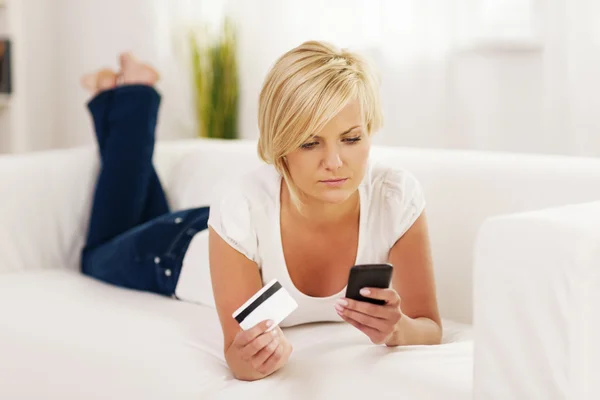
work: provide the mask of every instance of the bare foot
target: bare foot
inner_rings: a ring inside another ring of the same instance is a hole
[[[128,85],[139,84],[153,86],[159,79],[159,75],[157,71],[148,64],[145,64],[136,59],[130,52],[120,54],[119,59],[121,70],[119,82],[121,84]]]
[[[117,83],[117,75],[115,71],[106,68],[95,72],[87,74],[82,77],[80,81],[83,87],[94,95],[101,91],[110,89],[115,87]]]

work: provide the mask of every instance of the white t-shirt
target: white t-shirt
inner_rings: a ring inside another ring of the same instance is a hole
[[[327,297],[311,297],[298,290],[291,280],[285,262],[280,233],[280,191],[282,178],[272,165],[265,165],[246,175],[239,183],[231,185],[211,207],[208,224],[231,246],[257,264],[262,276],[263,285],[275,277],[298,303],[298,308],[280,325],[283,327],[312,322],[327,321],[341,321],[334,308],[334,301],[345,295],[345,288],[337,294]],[[426,206],[421,186],[412,174],[404,170],[371,163],[359,187],[360,201],[360,219],[358,249],[355,264],[378,263],[387,262],[389,253],[393,245],[413,224]]]

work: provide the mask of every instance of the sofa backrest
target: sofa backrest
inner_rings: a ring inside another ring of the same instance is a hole
[[[496,215],[600,199],[600,160],[580,158],[373,146],[372,157],[410,170],[421,182],[425,192],[440,306],[443,317],[471,323],[472,258],[477,231],[485,218]],[[79,269],[79,254],[86,233],[98,164],[96,147],[79,148],[0,157],[0,272],[50,268],[66,268],[74,270]],[[256,155],[256,141],[225,141],[201,139],[158,142],[154,161],[172,208],[179,209],[210,204],[216,197],[221,187],[260,163]]]
[[[600,199],[600,159],[504,153],[374,146],[372,156],[387,163],[405,168],[415,174],[422,184],[425,192],[440,307],[443,317],[470,323],[472,319],[472,268],[474,248],[479,227],[487,217]],[[171,144],[162,148],[158,155],[168,158],[175,157],[178,161],[165,170],[166,184],[172,205],[178,209],[210,204],[219,191],[219,185],[227,184],[259,163],[256,153],[256,141],[241,141],[225,144],[219,141],[209,142],[193,140]]]
[[[61,150],[0,156],[0,273],[52,268],[78,269],[78,253],[82,245],[86,227],[92,189],[97,171],[97,159],[95,149],[90,147],[70,150]]]

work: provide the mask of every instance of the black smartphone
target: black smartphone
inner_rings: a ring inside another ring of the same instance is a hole
[[[382,264],[368,264],[356,265],[351,268],[346,292],[346,297],[354,300],[368,302],[373,304],[384,305],[385,301],[365,297],[360,294],[360,290],[365,287],[382,288],[389,288],[391,281],[393,270],[393,266],[387,262]]]

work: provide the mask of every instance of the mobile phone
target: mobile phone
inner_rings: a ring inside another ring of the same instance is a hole
[[[351,268],[349,275],[348,284],[346,290],[346,297],[354,300],[367,302],[379,305],[384,305],[386,301],[368,298],[361,295],[360,290],[365,287],[380,288],[389,288],[391,281],[393,270],[392,264],[386,263],[380,264],[366,264],[356,265]]]

